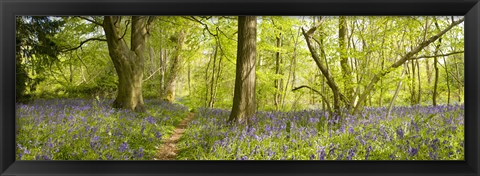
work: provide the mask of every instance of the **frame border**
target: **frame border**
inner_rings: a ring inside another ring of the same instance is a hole
[[[338,0],[233,0],[226,1],[218,0],[111,0],[96,1],[90,0],[0,0],[0,11],[1,15],[0,26],[0,51],[1,55],[0,64],[0,176],[19,175],[201,175],[352,175],[451,175],[480,176],[480,142],[479,99],[480,65],[478,61],[480,57],[480,5],[479,0]],[[465,58],[465,95],[465,126],[465,161],[15,161],[15,59],[15,21],[15,16],[20,15],[113,15],[119,15],[277,15],[465,15]]]

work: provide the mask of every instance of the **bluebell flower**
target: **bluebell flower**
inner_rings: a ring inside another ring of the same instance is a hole
[[[350,126],[348,130],[349,133],[353,134],[354,132],[354,131],[353,127]]]
[[[124,142],[121,144],[120,145],[119,151],[122,152],[124,152],[127,148],[128,150],[128,144],[125,142]]]
[[[144,155],[143,149],[144,148],[140,147],[138,153],[138,158],[142,158]]]
[[[156,135],[155,133],[156,138],[161,139],[162,135],[160,132],[156,131]]]
[[[418,153],[418,149],[416,148],[409,147],[408,151],[409,155],[414,156]]]
[[[156,122],[156,120],[151,116],[150,116],[146,119],[147,121],[148,122],[152,124],[155,124]]]
[[[366,150],[366,155],[365,160],[368,160],[371,150],[372,152],[372,148],[373,147],[369,146],[368,147]]]
[[[404,137],[404,133],[402,129],[400,128],[398,128],[396,132],[397,132],[397,136],[400,138],[403,138]]]

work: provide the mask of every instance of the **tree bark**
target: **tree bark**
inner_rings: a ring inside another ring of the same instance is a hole
[[[257,24],[255,16],[238,16],[238,39],[236,69],[236,74],[234,96],[232,110],[228,121],[236,123],[246,123],[248,126],[250,119],[256,114],[256,96],[255,98],[256,81],[255,77],[256,49]]]
[[[142,93],[142,82],[145,58],[144,59],[145,45],[145,38],[148,33],[148,26],[153,18],[137,16],[132,17],[131,38],[131,48],[128,47],[120,26],[121,22],[121,17],[117,17],[105,16],[103,25],[107,41],[109,53],[119,78],[117,97],[113,103],[113,107],[134,110],[143,112],[145,109]]]

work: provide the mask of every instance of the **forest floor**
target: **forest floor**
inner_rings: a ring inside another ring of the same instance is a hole
[[[161,145],[155,158],[153,159],[158,160],[175,160],[178,152],[176,145],[183,134],[187,125],[194,117],[194,113],[190,112],[186,118],[181,121],[175,129],[171,137],[165,140],[163,144]]]

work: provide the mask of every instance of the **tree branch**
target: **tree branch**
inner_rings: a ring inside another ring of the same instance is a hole
[[[454,52],[445,54],[437,55],[428,56],[427,54],[427,56],[425,55],[420,56],[407,59],[408,60],[414,60],[424,58],[431,58],[438,57],[449,56],[451,55],[464,53],[464,51],[456,51]]]
[[[92,19],[86,18],[88,17],[78,16],[78,18],[80,18],[95,24],[101,26],[103,26],[103,24],[99,22]]]
[[[126,20],[125,22],[126,26],[123,34],[118,40],[119,40],[123,39],[127,32],[129,24],[130,24],[130,20]]]
[[[98,38],[89,38],[89,39],[82,41],[79,46],[63,50],[62,51],[62,52],[66,52],[75,50],[81,47],[82,47],[82,45],[90,41],[107,41],[106,39]]]
[[[218,35],[218,30],[216,34],[213,34],[210,30],[208,26],[208,25],[197,19],[193,16],[190,16],[190,18],[184,17],[185,18],[195,22],[199,23],[204,26],[204,32],[205,30],[208,31],[209,34],[215,37],[219,36]]]
[[[141,81],[143,81],[144,82],[148,80],[152,77],[159,71],[163,68],[161,67],[155,71],[149,76],[145,79]]]
[[[330,113],[333,112],[329,103],[326,98],[322,93],[315,89],[311,87],[306,85],[301,85],[303,86],[296,87],[291,90],[294,91],[304,88],[307,88],[311,90],[312,91],[313,91],[321,96],[322,100],[326,103],[327,107],[328,108]]]

